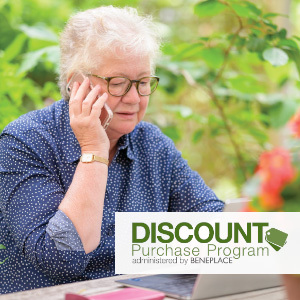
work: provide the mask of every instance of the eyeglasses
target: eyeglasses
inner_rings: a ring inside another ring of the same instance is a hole
[[[98,75],[92,74],[86,74],[89,76],[93,76],[107,81],[107,89],[109,94],[113,96],[118,96],[116,97],[124,96],[130,89],[133,83],[136,83],[136,88],[139,95],[144,96],[148,96],[152,94],[156,89],[159,81],[159,77],[153,76],[148,77],[144,77],[138,80],[131,80],[125,77],[118,76],[114,77],[103,77]]]

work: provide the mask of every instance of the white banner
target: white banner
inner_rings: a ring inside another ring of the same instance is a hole
[[[260,213],[241,212],[227,213],[182,213],[116,212],[116,220],[115,261],[116,265],[115,270],[116,274],[300,274],[300,212]]]

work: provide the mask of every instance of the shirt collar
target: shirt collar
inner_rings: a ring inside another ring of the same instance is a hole
[[[126,134],[121,137],[118,142],[118,148],[117,153],[121,150],[128,148],[127,149],[127,153],[126,151],[127,156],[129,159],[134,160],[135,158],[135,153],[132,141],[132,133],[128,133],[130,134]]]

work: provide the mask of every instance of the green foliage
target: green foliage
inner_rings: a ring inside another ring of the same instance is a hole
[[[9,2],[5,1],[1,3],[0,15],[0,19],[4,26],[4,34],[0,40],[0,73],[1,85],[0,94],[1,98],[0,107],[0,131],[10,122],[22,114],[30,110],[44,107],[42,101],[50,98],[55,99],[59,96],[58,87],[51,84],[57,75],[58,65],[59,61],[58,42],[58,37],[56,33],[44,23],[36,23],[30,26],[33,20],[29,21],[23,6],[24,3],[19,1]],[[26,4],[35,4],[36,1],[31,1]],[[40,6],[42,12],[45,9]],[[28,24],[22,23],[26,21]],[[47,90],[47,95],[44,94]]]
[[[5,250],[6,249],[5,245],[1,244],[0,245],[0,250]],[[2,261],[0,261],[0,265],[4,263],[8,258],[6,258]]]
[[[281,66],[285,65],[288,61],[288,55],[282,50],[278,48],[274,47],[273,48],[269,48],[265,50],[264,51],[262,54],[264,59],[269,62],[274,66]]]
[[[215,167],[214,172],[222,178],[229,176],[239,185],[252,173],[257,161],[259,154],[270,142],[269,132],[283,127],[297,109],[297,99],[290,86],[295,84],[298,77],[292,74],[295,65],[299,72],[300,53],[298,45],[299,41],[298,37],[288,37],[286,29],[278,27],[272,20],[280,14],[266,12],[250,1],[220,0],[206,0],[194,5],[194,12],[199,18],[198,33],[209,22],[211,27],[209,36],[199,35],[194,38],[194,42],[184,43],[175,47],[171,45],[165,45],[164,49],[169,51],[160,64],[162,76],[168,76],[163,69],[168,69],[173,76],[182,77],[186,80],[185,93],[185,100],[197,94],[197,101],[189,100],[189,105],[193,108],[191,116],[183,122],[184,117],[176,110],[178,104],[182,104],[182,100],[178,99],[178,103],[174,105],[174,119],[169,121],[168,126],[172,125],[172,130],[175,131],[174,126],[186,134],[195,145],[199,144],[201,155],[208,161],[217,157],[222,161],[226,163],[226,167]],[[212,25],[218,23],[231,24],[222,28]],[[208,154],[200,145],[210,145]],[[169,64],[173,64],[173,69],[168,68]],[[171,47],[173,55],[169,55]],[[168,113],[173,110],[168,108]]]
[[[300,191],[300,178],[298,175],[298,178],[294,181],[288,185],[284,188],[281,194],[281,196],[285,199],[283,209],[285,211],[299,211],[300,201],[299,197]]]
[[[222,12],[226,7],[224,4],[216,0],[211,0],[207,1],[201,2],[196,5],[195,4],[194,10],[195,14],[199,16],[200,17],[211,17],[216,15]]]

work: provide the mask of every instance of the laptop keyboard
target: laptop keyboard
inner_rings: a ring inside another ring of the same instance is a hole
[[[153,288],[160,291],[167,292],[172,294],[187,295],[191,295],[195,282],[197,275],[193,274],[181,274],[177,275],[176,274],[172,275],[158,275],[150,276],[151,278],[151,284],[146,284],[146,280],[142,280],[145,287],[148,285],[149,288]]]

